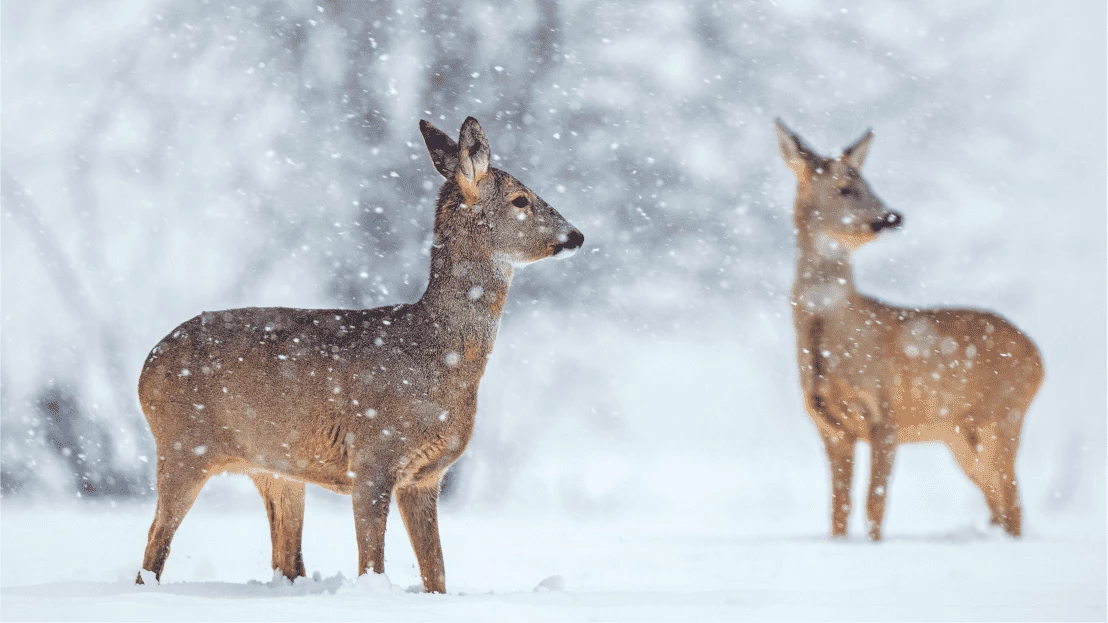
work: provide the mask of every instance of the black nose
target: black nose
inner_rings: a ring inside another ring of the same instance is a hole
[[[584,237],[582,233],[578,230],[574,229],[570,233],[566,235],[566,240],[558,244],[555,248],[555,252],[556,254],[562,251],[571,251],[577,249],[583,245]]]
[[[880,219],[871,223],[871,228],[874,232],[878,232],[884,229],[891,228],[898,228],[902,223],[902,217],[898,212],[889,211]]]

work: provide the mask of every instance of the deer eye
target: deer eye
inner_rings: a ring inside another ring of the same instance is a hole
[[[854,194],[854,192],[851,188],[847,187],[843,187],[838,190],[839,194],[842,196],[850,196]]]
[[[515,198],[511,201],[512,205],[513,205],[519,208],[523,208],[527,207],[530,203],[529,199],[525,196],[521,195]]]

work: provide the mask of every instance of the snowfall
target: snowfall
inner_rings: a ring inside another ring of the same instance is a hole
[[[0,226],[0,620],[1105,620],[1108,616],[1106,514],[1108,458],[1108,293],[1105,6],[1097,2],[714,2],[538,0],[533,2],[86,2],[0,2],[2,203]],[[417,300],[427,277],[438,176],[419,137],[420,118],[453,133],[469,114],[481,120],[496,166],[518,177],[585,233],[585,246],[572,258],[519,270],[480,390],[474,437],[449,475],[439,514],[448,594],[421,594],[413,553],[395,509],[386,534],[386,575],[358,578],[351,500],[309,486],[303,553],[309,576],[291,585],[272,576],[267,518],[253,484],[243,476],[213,477],[177,532],[159,585],[135,586],[154,506],[152,437],[135,398],[135,384],[147,352],[177,324],[203,311],[252,306],[364,308]],[[830,479],[821,441],[804,408],[798,382],[789,292],[795,270],[794,179],[778,154],[772,123],[777,116],[829,157],[872,128],[876,135],[862,175],[905,225],[855,253],[854,273],[860,291],[898,305],[995,309],[1028,334],[1042,351],[1047,379],[1027,414],[1016,469],[1024,511],[1024,537],[1016,540],[989,526],[985,502],[942,445],[905,445],[896,450],[881,544],[864,540],[867,447],[858,447],[849,539],[830,540]]]

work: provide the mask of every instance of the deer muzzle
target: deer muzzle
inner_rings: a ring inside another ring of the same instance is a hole
[[[878,220],[871,222],[870,227],[874,232],[878,232],[884,229],[897,228],[901,226],[903,220],[901,215],[894,211],[888,211]]]
[[[569,233],[558,237],[559,241],[555,247],[553,257],[558,258],[564,258],[572,255],[583,245],[584,237],[582,233],[576,229],[572,229]]]

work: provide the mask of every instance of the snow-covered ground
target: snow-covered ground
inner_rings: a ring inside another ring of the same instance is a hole
[[[667,509],[657,516],[589,517],[529,513],[517,509],[508,514],[448,507],[441,518],[449,595],[413,594],[418,578],[413,555],[394,509],[386,542],[388,582],[353,580],[356,554],[348,499],[314,490],[309,497],[304,549],[309,573],[320,574],[291,586],[271,580],[266,516],[244,479],[231,477],[207,489],[179,531],[160,587],[133,586],[152,512],[151,505],[3,505],[0,615],[5,620],[418,620],[465,619],[524,620],[914,619],[1009,620],[1105,619],[1105,541],[1076,527],[1057,522],[1017,542],[983,526],[984,508],[980,520],[915,513],[890,525],[888,541],[875,545],[858,538],[836,543],[825,538],[822,513],[769,521],[759,507],[735,508],[733,523],[714,513],[706,518]]]
[[[1061,388],[1074,379],[1051,380],[1029,414],[1018,466],[1026,536],[1017,542],[988,527],[985,502],[942,445],[904,445],[897,450],[882,544],[863,541],[868,452],[858,447],[850,541],[828,540],[829,477],[820,442],[800,403],[787,357],[768,356],[789,349],[785,330],[712,339],[709,326],[684,341],[635,339],[615,329],[572,338],[619,356],[599,370],[582,349],[573,384],[558,383],[553,364],[531,354],[527,367],[513,363],[523,349],[507,339],[490,362],[475,443],[494,444],[502,434],[515,440],[510,453],[473,453],[458,464],[461,484],[442,505],[441,527],[449,595],[407,593],[419,581],[411,548],[395,510],[385,539],[389,585],[354,583],[356,552],[350,499],[309,486],[304,543],[305,565],[321,580],[295,586],[271,585],[267,520],[254,486],[244,476],[213,477],[176,535],[160,587],[133,586],[153,511],[153,498],[125,503],[5,496],[0,504],[0,618],[7,620],[599,619],[1016,620],[1105,619],[1106,613],[1105,491],[1101,441],[1094,436],[1071,441],[1057,421],[1085,401]],[[533,318],[531,339],[568,340],[541,316]],[[498,481],[500,496],[472,483]],[[516,420],[529,412],[545,414],[528,425]],[[750,379],[773,378],[769,388],[752,387]]]

